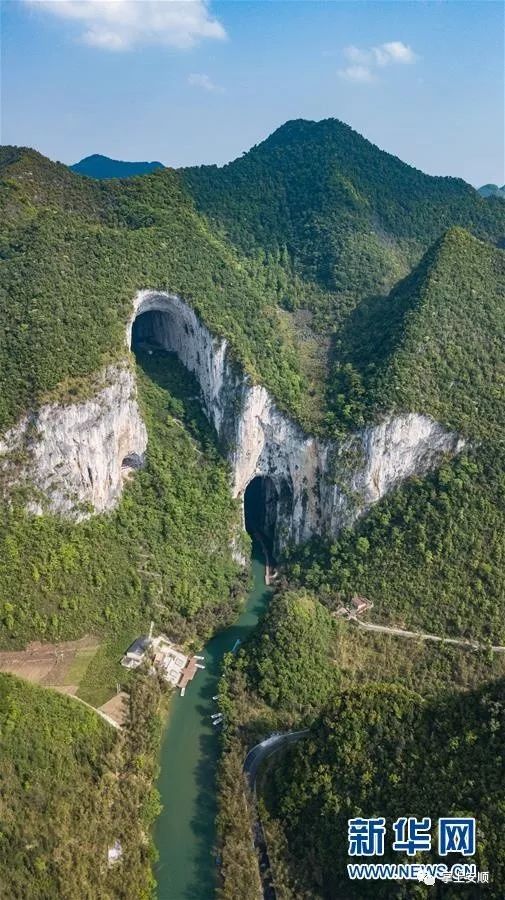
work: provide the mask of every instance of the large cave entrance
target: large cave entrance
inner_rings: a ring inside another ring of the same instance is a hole
[[[138,315],[135,319],[132,326],[131,347],[132,351],[137,354],[143,351],[148,351],[151,349],[167,349],[170,345],[169,340],[170,316],[166,313],[159,310],[151,310]]]
[[[279,526],[281,518],[291,515],[292,509],[292,493],[287,484],[282,480],[279,488],[270,476],[256,476],[247,485],[244,496],[244,513],[245,527],[248,533],[261,539],[264,545],[272,562],[279,548]]]

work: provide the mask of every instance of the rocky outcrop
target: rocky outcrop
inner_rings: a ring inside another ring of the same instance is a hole
[[[127,367],[110,367],[105,373],[104,386],[91,400],[69,405],[46,404],[25,417],[3,437],[0,443],[0,476],[4,491],[12,489],[13,483],[28,487],[29,510],[37,514],[47,510],[79,519],[92,512],[101,512],[112,507],[120,497],[124,480],[133,469],[142,465],[147,442],[146,430],[138,409],[134,376]]]
[[[287,540],[302,541],[316,533],[329,532],[336,533],[402,480],[415,474],[423,474],[438,464],[445,455],[460,452],[465,441],[427,416],[412,413],[387,419],[379,425],[366,427],[340,443],[322,440],[309,435],[279,409],[265,388],[252,383],[233,363],[225,340],[214,337],[200,321],[193,310],[177,296],[162,292],[142,291],[135,297],[133,314],[126,339],[130,345],[134,320],[137,338],[156,343],[177,354],[181,361],[198,379],[207,416],[214,425],[232,468],[232,489],[235,497],[242,497],[249,482],[256,476],[271,478],[277,497],[275,540],[278,550]]]
[[[459,453],[464,441],[427,416],[413,413],[389,418],[378,425],[364,428],[340,443],[319,439],[307,434],[278,407],[264,387],[253,383],[233,362],[226,340],[213,336],[193,311],[180,297],[160,291],[140,291],[135,298],[125,340],[130,348],[133,330],[137,341],[157,344],[174,353],[199,382],[204,410],[214,426],[231,467],[233,496],[242,498],[250,481],[258,476],[270,479],[267,494],[275,547],[278,551],[288,540],[299,542],[317,533],[337,533],[406,477],[424,473],[439,464],[444,455]],[[125,476],[142,463],[148,437],[135,398],[135,383],[129,367],[109,368],[105,385],[92,400],[66,406],[46,405],[25,418],[0,441],[0,483],[8,486],[25,480],[36,490],[29,507],[38,514],[45,509],[76,517],[112,508],[120,496]]]

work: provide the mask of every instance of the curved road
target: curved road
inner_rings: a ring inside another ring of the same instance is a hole
[[[276,900],[276,894],[264,831],[257,808],[255,791],[257,772],[263,761],[288,744],[295,743],[308,733],[308,728],[296,732],[274,733],[255,746],[248,752],[243,765],[243,771],[246,777],[253,796],[252,807],[254,818],[252,829],[253,843],[258,855],[259,871],[263,896],[263,900]]]
[[[289,744],[297,742],[303,736],[308,733],[309,729],[305,729],[296,732],[274,733],[252,748],[248,753],[244,761],[243,770],[247,778],[251,791],[255,790],[257,772],[262,762],[283,747]]]

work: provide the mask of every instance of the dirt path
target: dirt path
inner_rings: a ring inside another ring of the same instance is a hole
[[[348,620],[353,622],[363,629],[369,631],[394,635],[406,638],[416,638],[460,646],[474,650],[485,650],[490,649],[496,653],[505,653],[505,646],[497,645],[489,647],[474,641],[444,637],[428,633],[411,631],[391,626],[386,626],[365,622],[353,615],[349,615]]]

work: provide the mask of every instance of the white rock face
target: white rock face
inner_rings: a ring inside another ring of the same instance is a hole
[[[309,436],[278,408],[264,387],[253,384],[231,363],[226,341],[213,336],[181,298],[164,292],[142,291],[135,298],[133,315],[127,331],[127,341],[130,346],[133,320],[144,313],[154,313],[145,324],[145,336],[177,354],[180,360],[198,379],[207,416],[214,425],[232,468],[232,490],[235,497],[241,497],[254,476],[267,476],[273,481],[276,512],[275,542],[278,550],[289,540],[300,542],[317,533],[337,533],[401,481],[415,474],[423,474],[437,465],[444,456],[458,453],[464,445],[464,441],[427,416],[413,413],[390,418],[379,425],[362,429],[340,444]],[[144,327],[139,321],[140,334]]]
[[[338,532],[404,479],[436,467],[444,456],[459,453],[465,442],[427,416],[409,413],[363,429],[339,443],[311,437],[277,407],[265,387],[253,384],[233,363],[225,340],[214,337],[180,296],[157,291],[140,291],[134,300],[132,316],[127,328],[126,341],[130,348],[134,320],[137,339],[154,341],[174,353],[196,377],[201,390],[203,406],[215,429],[231,467],[233,497],[242,498],[249,483],[257,476],[269,477],[268,512],[275,536],[275,549],[280,550],[289,539],[299,543],[315,534]],[[38,514],[46,509],[77,518],[112,508],[120,497],[125,474],[142,464],[147,442],[146,430],[139,413],[133,375],[127,367],[112,367],[106,373],[106,386],[90,401],[65,406],[47,405],[25,418],[0,441],[0,485],[8,488],[26,478],[40,491],[40,499],[30,502],[30,510]]]
[[[121,495],[124,479],[132,469],[141,466],[147,443],[147,433],[136,402],[136,388],[133,374],[125,367],[110,367],[105,374],[106,386],[92,400],[65,406],[53,404],[43,406],[22,420],[0,440],[0,469],[4,486],[29,481],[41,496],[29,502],[29,509],[38,515],[46,509],[79,519],[89,513],[89,507],[98,513],[111,508]]]

